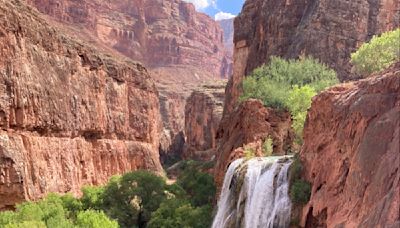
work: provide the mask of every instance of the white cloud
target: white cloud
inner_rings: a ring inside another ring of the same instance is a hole
[[[183,0],[190,3],[193,3],[196,9],[198,10],[202,10],[208,7],[212,4],[214,4],[214,1],[212,0]]]
[[[226,19],[230,19],[235,17],[235,15],[233,15],[233,14],[220,11],[221,12],[218,12],[215,16],[215,20],[217,21]]]

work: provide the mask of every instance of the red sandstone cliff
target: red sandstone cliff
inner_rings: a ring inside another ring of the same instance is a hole
[[[204,160],[210,160],[215,154],[214,150],[217,146],[216,139],[216,135],[220,121],[222,117],[224,97],[225,97],[225,83],[215,83],[212,85],[205,85],[199,88],[191,94],[186,103],[185,110],[185,135],[186,139],[185,148],[182,156],[187,159]]]
[[[350,74],[351,66],[349,62],[350,54],[356,50],[362,43],[368,40],[374,35],[400,26],[399,6],[399,0],[365,0],[355,1],[339,0],[333,1],[323,0],[319,1],[315,0],[308,1],[304,0],[293,1],[267,0],[247,0],[244,5],[242,11],[235,19],[235,28],[234,41],[235,45],[233,77],[228,87],[225,112],[231,112],[236,103],[240,93],[241,82],[244,76],[248,74],[255,68],[267,62],[270,56],[280,56],[288,58],[295,58],[301,55],[310,55],[321,60],[337,71],[341,81],[352,79],[355,75]]]
[[[20,1],[14,0],[0,0],[0,139],[0,209],[4,209],[24,200],[41,198],[48,192],[69,192],[78,193],[83,184],[103,184],[111,175],[137,169],[146,169],[162,172],[158,154],[159,134],[161,127],[159,108],[158,93],[154,84],[146,70],[142,65],[106,54],[101,54],[93,48],[61,33]],[[85,14],[80,11],[73,11],[81,16]]]
[[[361,227],[365,228],[390,227],[399,227],[400,223],[400,145],[400,61],[387,71],[353,83],[342,84],[323,92],[314,98],[311,109],[308,114],[304,132],[304,144],[301,151],[301,157],[305,171],[304,175],[312,184],[311,200],[303,210],[302,224],[306,227]]]
[[[231,76],[232,63],[231,56],[224,46],[223,37],[223,31],[217,22],[204,14],[196,12],[193,5],[179,0],[116,0],[112,1],[92,0],[25,0],[44,14],[49,15],[66,26],[82,39],[103,47],[119,52],[132,59],[140,61],[148,67],[160,93],[161,113],[163,118],[164,128],[160,146],[163,159],[168,155],[180,156],[182,152],[184,124],[184,110],[186,99],[194,88],[211,79]]]
[[[197,12],[192,4],[177,0],[116,0],[112,1],[92,0],[75,1],[71,0],[26,0],[41,11],[63,22],[77,27],[81,26],[87,30],[90,36],[96,37],[102,43],[117,50],[131,58],[142,62],[147,66],[153,68],[177,65],[188,66],[195,66],[214,77],[226,77],[230,61],[223,43],[223,32],[218,23],[206,15]]]
[[[215,181],[217,186],[218,192],[222,186],[224,175],[230,163],[236,159],[243,157],[246,149],[252,149],[257,156],[262,156],[262,145],[266,138],[270,136],[273,140],[273,153],[277,155],[284,155],[290,150],[293,140],[293,133],[291,127],[291,117],[289,113],[285,112],[280,112],[264,107],[262,101],[252,99],[243,102],[230,114],[229,118],[223,118],[216,136],[219,144],[217,148],[216,163],[214,175]]]

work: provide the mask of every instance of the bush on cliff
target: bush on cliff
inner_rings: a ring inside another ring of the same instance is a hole
[[[310,57],[301,58],[298,60],[286,60],[276,57],[271,57],[270,63],[257,68],[247,77],[243,81],[243,94],[240,100],[245,100],[251,98],[259,99],[263,101],[264,105],[270,107],[283,110],[282,109],[290,111],[294,120],[293,127],[297,136],[298,142],[301,142],[301,135],[307,111],[311,104],[311,98],[318,92],[339,82],[334,71],[317,60]]]
[[[374,36],[368,43],[364,43],[356,52],[351,54],[351,61],[355,67],[356,71],[361,74],[367,76],[372,73],[378,72],[388,67],[396,61],[400,60],[400,27],[398,29],[384,33],[379,36]]]

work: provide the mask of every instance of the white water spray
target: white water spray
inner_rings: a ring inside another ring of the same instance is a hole
[[[233,227],[254,228],[282,228],[289,227],[291,207],[291,202],[288,193],[289,184],[288,177],[288,171],[292,161],[286,156],[274,157],[256,158],[246,161],[242,159],[235,160],[229,167],[226,173],[220,198],[218,205],[218,211],[212,226],[214,228],[229,228]]]

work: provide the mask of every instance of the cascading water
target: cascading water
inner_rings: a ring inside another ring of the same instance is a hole
[[[292,161],[289,156],[272,156],[274,157],[254,158],[249,160],[239,159],[232,162],[227,171],[225,176],[217,211],[212,227],[215,228],[231,228],[235,227],[252,228],[280,228],[289,227],[291,208],[291,202],[288,193],[289,184],[288,177],[288,171]]]

